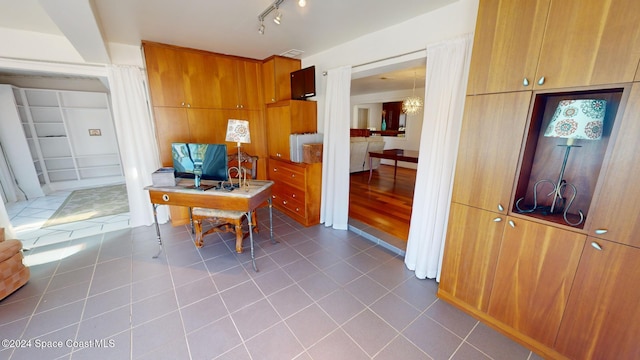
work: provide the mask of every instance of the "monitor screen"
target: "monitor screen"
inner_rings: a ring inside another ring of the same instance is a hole
[[[227,149],[226,144],[209,144],[187,143],[172,143],[172,151],[173,165],[176,177],[187,178],[194,178],[197,171],[201,173],[201,179],[223,181],[227,180],[227,170],[228,166],[227,159]]]

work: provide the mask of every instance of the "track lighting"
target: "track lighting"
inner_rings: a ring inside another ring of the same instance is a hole
[[[273,20],[274,22],[275,23],[279,25],[281,22],[282,17],[282,13],[279,11],[277,7],[276,8],[276,15]]]
[[[306,5],[306,0],[299,0],[298,3],[299,6],[301,7],[305,7]]]
[[[283,0],[274,0],[276,1],[272,4],[259,15],[258,16],[258,20],[260,24],[258,30],[258,34],[264,35],[265,28],[264,23],[265,18],[273,11],[275,10],[276,12],[274,19],[273,18],[274,23],[279,24],[281,23],[282,16],[282,12],[279,10],[279,6],[285,1]]]

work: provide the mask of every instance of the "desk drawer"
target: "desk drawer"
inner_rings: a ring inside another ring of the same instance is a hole
[[[300,189],[305,189],[305,169],[287,163],[274,161],[272,160],[269,165],[269,178],[277,183],[280,182],[294,186]]]

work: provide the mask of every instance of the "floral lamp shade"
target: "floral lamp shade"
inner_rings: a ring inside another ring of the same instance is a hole
[[[550,123],[545,132],[544,136],[571,139],[599,140],[602,136],[604,119],[606,108],[606,101],[597,99],[578,99],[576,100],[561,100],[554,114]]]
[[[246,120],[229,119],[228,121],[226,137],[226,141],[239,143],[251,143],[250,137],[249,122]]]

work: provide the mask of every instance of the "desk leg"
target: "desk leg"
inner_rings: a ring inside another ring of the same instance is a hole
[[[394,169],[394,181],[396,178],[397,166],[398,160],[395,160]]]
[[[252,212],[250,211],[246,213],[246,214],[248,221],[249,232],[250,244],[250,251],[252,263],[254,271],[258,272],[258,271],[255,260],[254,247],[253,231],[252,220]]]
[[[157,217],[157,210],[158,204],[152,204],[153,208],[154,223],[155,225],[157,237],[159,248],[158,253],[152,258],[158,258],[162,251],[162,242]]]
[[[372,170],[373,172],[372,165],[372,158],[373,157],[369,156],[369,176],[368,183],[370,183],[372,176]]]
[[[273,207],[272,203],[272,199],[271,196],[268,200],[269,214],[269,223],[270,223],[269,227],[270,235],[270,239],[273,244],[276,244],[277,242],[274,237],[273,230],[273,215],[272,211]]]

